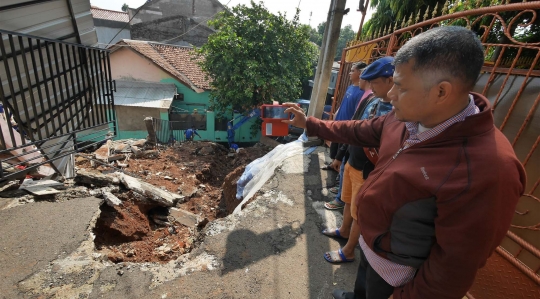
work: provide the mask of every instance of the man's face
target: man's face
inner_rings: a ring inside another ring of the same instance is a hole
[[[393,84],[392,78],[379,77],[379,78],[374,79],[369,81],[369,84],[372,91],[375,96],[383,99],[387,99],[387,95],[388,91],[392,88]]]
[[[426,89],[420,72],[413,71],[414,60],[396,66],[394,74],[394,84],[392,88],[388,93],[388,97],[394,107],[394,111],[397,119],[401,121],[419,122],[425,124],[433,114],[435,110],[435,99],[430,99],[433,97],[433,93]]]
[[[358,82],[359,79],[361,74],[360,71],[356,67],[352,67],[350,73],[349,71],[350,80],[353,82]]]

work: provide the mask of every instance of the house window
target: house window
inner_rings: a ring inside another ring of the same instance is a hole
[[[190,113],[186,112],[180,113],[169,113],[169,119],[170,123],[173,130],[187,130],[193,126],[199,130],[207,130],[207,122],[206,117],[207,119],[206,113],[197,111],[196,113]]]

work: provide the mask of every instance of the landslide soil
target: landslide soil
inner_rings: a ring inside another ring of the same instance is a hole
[[[153,185],[185,196],[187,200],[176,207],[188,211],[210,221],[229,215],[239,202],[236,198],[236,181],[250,162],[266,154],[270,149],[261,144],[242,149],[237,153],[232,154],[223,146],[210,142],[197,141],[181,143],[171,147],[161,148],[159,155],[145,158],[129,159],[126,171]],[[157,214],[166,215],[167,210],[141,198],[141,196],[129,190],[122,190],[114,195],[122,200],[121,206],[111,207],[104,204],[101,208],[101,215],[94,230],[96,248],[114,262],[167,262],[193,249],[197,241],[197,228],[190,228],[173,221],[171,228],[163,226],[153,221],[149,215]],[[89,161],[80,159],[76,166],[80,168],[92,169]],[[109,167],[101,165],[93,169],[104,172],[111,171]]]

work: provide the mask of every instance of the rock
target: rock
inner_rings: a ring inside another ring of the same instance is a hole
[[[190,212],[183,210],[175,208],[170,208],[169,211],[169,215],[173,217],[174,217],[175,221],[176,221],[181,224],[188,227],[196,227],[199,222],[199,216]]]
[[[178,188],[182,193],[185,197],[190,198],[197,194],[198,190],[198,188],[194,186],[190,186],[188,187],[182,187],[182,189]]]
[[[117,186],[120,182],[118,178],[110,175],[105,175],[101,173],[96,171],[92,172],[80,169],[82,170],[77,170],[77,174],[75,178],[75,182],[89,185],[92,184],[96,186],[101,187],[107,186],[113,184]]]
[[[149,199],[156,202],[163,206],[169,207],[174,206],[178,202],[184,199],[184,196],[172,193],[168,191],[161,189],[150,184],[135,178],[122,173],[116,173],[116,174],[125,187],[136,192],[145,196]]]
[[[164,176],[164,179],[167,180],[173,180],[173,178],[169,176]]]
[[[213,147],[211,146],[205,146],[200,149],[197,154],[203,156],[211,155],[215,153],[215,151]]]
[[[203,189],[206,189],[206,186],[204,184],[200,184],[199,187]]]
[[[119,198],[112,194],[111,192],[106,191],[104,192],[103,193],[103,197],[106,203],[110,206],[116,206],[121,204],[122,202]]]

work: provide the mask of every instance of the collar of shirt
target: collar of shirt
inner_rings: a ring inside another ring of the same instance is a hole
[[[450,118],[442,123],[426,131],[422,132],[418,132],[419,122],[406,122],[406,127],[409,133],[409,138],[406,140],[403,148],[405,149],[411,146],[429,139],[434,137],[438,135],[452,125],[458,122],[464,121],[466,117],[476,114],[480,112],[479,108],[474,104],[474,100],[472,96],[473,95],[469,95],[469,103],[467,107],[459,113]]]

